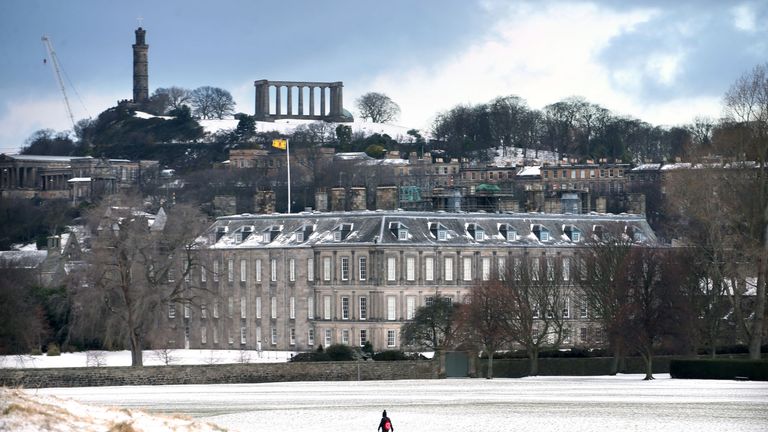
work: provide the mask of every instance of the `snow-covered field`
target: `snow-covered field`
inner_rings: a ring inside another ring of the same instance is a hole
[[[674,380],[663,374],[653,381],[641,381],[642,375],[624,375],[613,377],[545,377],[485,380],[479,379],[343,382],[304,382],[230,385],[198,385],[40,389],[27,392],[73,399],[85,403],[144,409],[155,412],[187,414],[235,431],[375,431],[383,408],[387,409],[396,431],[492,431],[630,431],[655,432],[768,431],[768,383],[703,380]]]
[[[235,350],[186,350],[178,349],[165,352],[149,350],[143,352],[143,362],[145,366],[162,365],[166,364],[177,365],[212,364],[277,362],[285,362],[295,353],[278,351],[261,351],[249,350],[245,351]],[[63,353],[59,356],[35,355],[14,355],[0,356],[0,368],[50,368],[95,366],[94,362],[99,361],[99,366],[131,366],[131,357],[129,351],[92,351],[90,355],[86,352],[68,353]]]

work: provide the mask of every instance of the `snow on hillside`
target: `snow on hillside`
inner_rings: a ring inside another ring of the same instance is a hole
[[[146,431],[194,431],[198,432],[227,430],[210,423],[178,415],[168,416],[148,413],[134,409],[118,408],[109,408],[85,405],[75,401],[25,392],[20,390],[0,388],[0,431],[32,432],[37,431],[70,431],[74,432],[129,431],[135,432]]]
[[[497,167],[523,165],[539,165],[544,162],[555,163],[559,161],[559,154],[555,152],[540,150],[516,148],[517,147],[505,148],[499,147],[495,149],[496,155],[492,163]]]

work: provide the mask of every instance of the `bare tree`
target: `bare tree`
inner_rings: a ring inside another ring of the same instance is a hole
[[[171,110],[177,109],[187,105],[191,102],[191,92],[187,89],[179,87],[174,86],[166,88],[159,88],[153,93],[158,94],[163,94],[167,95],[168,109]]]
[[[88,287],[78,291],[76,303],[83,309],[82,314],[92,314],[85,321],[101,318],[106,321],[104,329],[108,337],[129,341],[133,367],[143,366],[142,349],[150,333],[158,327],[162,308],[177,303],[188,305],[195,300],[195,286],[185,280],[190,271],[199,265],[193,251],[196,237],[201,230],[204,221],[197,209],[190,206],[179,204],[169,209],[167,216],[161,210],[155,219],[143,211],[138,198],[118,197],[112,202],[104,202],[89,214],[90,223],[97,233],[92,243],[92,251],[86,257]]]
[[[456,306],[449,299],[438,294],[433,299],[431,304],[418,308],[412,321],[405,323],[401,329],[401,339],[404,345],[417,347],[421,349],[434,351],[439,363],[440,374],[444,374],[445,368],[445,349],[453,345],[456,339],[457,332],[456,317]]]
[[[195,115],[203,119],[214,119],[212,118],[222,119],[226,116],[233,114],[235,105],[234,100],[229,92],[221,88],[208,86],[203,86],[192,91],[190,97],[190,102]]]
[[[511,330],[508,322],[505,318],[505,296],[508,291],[502,280],[489,280],[481,283],[473,287],[469,299],[469,303],[460,307],[459,320],[459,326],[464,328],[469,340],[479,342],[488,356],[488,374],[486,378],[493,379],[493,361],[495,352],[511,341]]]
[[[356,102],[360,117],[367,119],[375,123],[387,123],[395,120],[399,117],[400,111],[399,105],[393,101],[385,94],[374,92],[369,92],[359,97]]]

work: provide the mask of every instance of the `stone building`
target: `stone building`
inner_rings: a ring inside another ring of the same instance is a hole
[[[191,288],[204,288],[206,293],[193,305],[169,305],[163,317],[166,343],[175,348],[218,349],[307,350],[336,343],[359,346],[369,341],[376,350],[401,348],[400,327],[415,315],[416,308],[430,303],[439,294],[455,301],[464,301],[473,285],[503,273],[507,266],[539,268],[545,275],[556,266],[561,269],[563,289],[572,289],[573,278],[578,276],[578,257],[587,240],[605,230],[623,233],[639,243],[654,244],[655,236],[643,217],[634,215],[576,215],[463,213],[380,211],[228,216],[219,218],[199,238],[199,266],[193,268],[185,283]],[[574,290],[563,306],[570,333],[565,346],[582,346],[592,344],[593,319],[579,295]]]

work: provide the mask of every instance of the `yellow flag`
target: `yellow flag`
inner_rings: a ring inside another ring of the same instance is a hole
[[[272,143],[272,146],[279,149],[284,150],[286,150],[287,146],[287,140],[283,139],[274,139]]]

